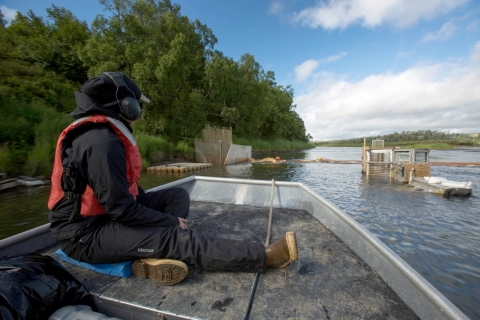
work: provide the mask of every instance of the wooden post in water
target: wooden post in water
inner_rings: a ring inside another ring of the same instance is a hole
[[[220,155],[219,164],[222,165],[222,142],[220,139],[219,141],[220,149],[219,147]]]
[[[366,139],[364,136],[364,144],[362,150],[362,172],[365,173],[366,171],[366,167],[365,169],[366,163],[366,153],[365,155],[366,151]]]

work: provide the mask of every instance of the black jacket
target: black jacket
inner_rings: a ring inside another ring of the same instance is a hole
[[[128,184],[126,176],[126,161],[125,148],[122,141],[108,124],[91,124],[83,126],[66,149],[62,162],[64,167],[74,168],[80,176],[93,190],[99,202],[107,214],[90,217],[84,217],[78,216],[69,222],[75,200],[62,199],[49,214],[49,219],[51,223],[50,230],[57,241],[75,238],[94,231],[110,220],[133,227],[160,226],[176,226],[180,223],[175,216],[156,211],[145,207],[134,200],[128,189]],[[75,96],[78,108],[69,115],[75,119],[95,114],[103,114],[122,121],[131,132],[131,126],[113,111],[102,106],[92,98],[81,93],[75,92]],[[63,174],[63,179],[72,179]],[[72,182],[64,181],[67,186]]]

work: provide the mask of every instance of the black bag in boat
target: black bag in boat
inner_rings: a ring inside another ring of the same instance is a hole
[[[14,257],[10,257],[0,261],[0,319],[47,319],[54,312],[63,306],[79,304],[91,306],[93,310],[97,311],[96,305],[93,297],[83,285],[58,262],[54,259],[50,257],[37,254],[32,254]]]

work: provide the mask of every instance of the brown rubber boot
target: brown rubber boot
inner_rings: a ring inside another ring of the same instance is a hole
[[[165,286],[173,285],[181,281],[186,278],[188,271],[188,267],[184,262],[176,260],[166,259],[159,259],[150,258],[146,259],[137,260],[132,263],[132,272],[137,276],[144,278],[150,278],[154,281],[162,285],[167,285]]]
[[[270,245],[265,248],[266,254],[266,258],[265,265],[272,268],[282,268],[288,266],[292,262],[298,259],[298,255],[295,234],[294,232],[287,232],[281,239]]]

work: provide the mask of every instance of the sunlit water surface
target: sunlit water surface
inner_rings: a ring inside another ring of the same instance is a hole
[[[291,161],[295,159],[308,159],[313,160],[319,157],[337,160],[361,160],[361,148],[316,148],[311,150],[279,155],[287,162],[279,164],[241,164],[222,167],[218,167],[181,174],[144,173],[140,183],[146,189],[180,179],[192,175],[212,176],[236,178],[301,182],[351,216],[368,229],[423,276],[468,316],[473,319],[480,319],[480,199],[477,194],[480,187],[480,167],[459,167],[431,166],[431,175],[444,177],[450,180],[461,181],[473,181],[473,193],[472,197],[445,198],[431,193],[417,192],[400,182],[391,182],[388,178],[378,177],[367,179],[361,174],[361,164],[306,163]],[[0,194],[0,239],[43,224],[47,222],[46,205],[49,191],[48,187],[26,189]],[[430,161],[480,162],[480,148],[475,149],[447,151],[431,150]]]

